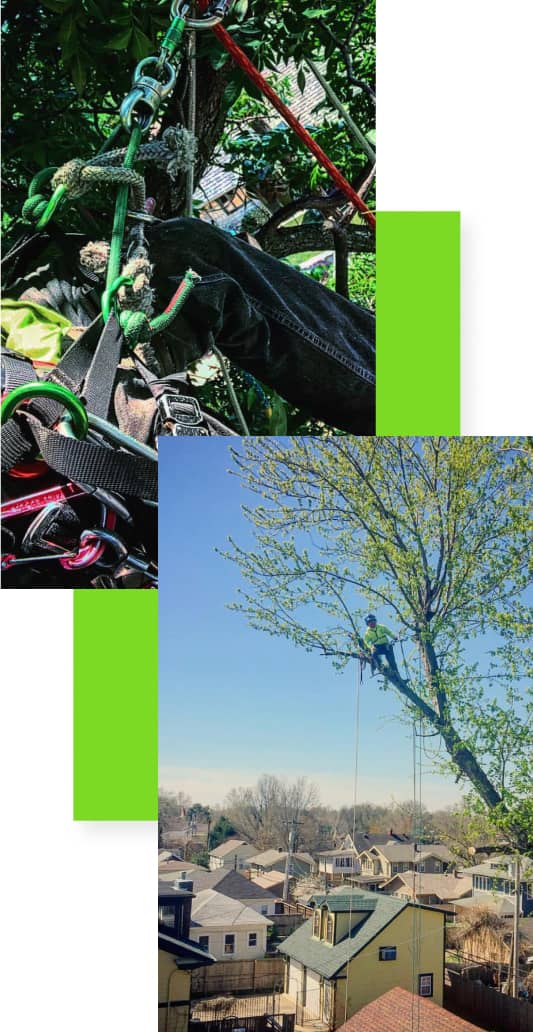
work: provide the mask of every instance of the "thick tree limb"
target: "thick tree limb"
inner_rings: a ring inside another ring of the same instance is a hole
[[[284,228],[277,231],[265,239],[258,237],[263,249],[276,257],[282,257],[308,250],[318,251],[335,249],[335,241],[332,227],[321,223],[311,223],[298,226]],[[354,253],[373,253],[375,249],[375,242],[364,226],[350,225],[345,229],[347,247],[348,251]]]

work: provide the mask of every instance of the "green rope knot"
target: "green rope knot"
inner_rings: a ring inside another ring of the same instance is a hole
[[[22,217],[24,221],[31,222],[37,221],[42,216],[48,205],[48,198],[41,194],[37,193],[27,198],[23,205],[22,212]]]
[[[125,310],[120,312],[119,318],[119,322],[124,335],[126,345],[133,350],[139,342],[149,342],[151,335],[151,328],[149,319],[144,312]]]

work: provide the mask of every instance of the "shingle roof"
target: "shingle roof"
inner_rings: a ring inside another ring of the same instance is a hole
[[[401,861],[405,862],[414,860],[418,861],[432,856],[449,861],[453,860],[453,855],[449,849],[442,844],[424,844],[415,851],[415,843],[401,843],[388,841],[387,843],[370,845],[368,849],[374,848],[383,854],[386,858],[392,862]]]
[[[332,893],[326,897],[320,896],[314,898],[317,907],[325,901],[330,909],[345,911],[349,910],[368,913],[368,917],[359,924],[347,936],[334,946],[325,945],[312,937],[313,918],[307,921],[287,938],[279,947],[279,951],[302,963],[307,967],[327,978],[332,978],[350,959],[358,954],[391,921],[410,905],[407,902],[394,897],[361,890],[342,894]]]
[[[198,893],[192,903],[191,920],[191,927],[222,927],[243,925],[248,926],[255,926],[264,924],[271,925],[272,921],[241,902],[232,899],[213,889],[205,889]]]
[[[395,987],[365,1006],[339,1027],[338,1032],[396,1032],[412,1032],[414,1015],[417,1029],[421,1032],[478,1032],[481,1028],[439,1006],[431,1000],[415,995],[400,987]]]
[[[287,851],[272,848],[249,857],[247,863],[262,866],[269,866],[281,859],[285,859],[287,855]]]
[[[478,874],[498,878],[508,878],[513,876],[509,872],[514,872],[516,860],[514,855],[499,854],[491,857],[482,863],[466,869],[469,874]],[[531,872],[533,868],[533,861],[524,855],[521,859],[521,878],[525,879],[531,877]]]
[[[210,851],[210,856],[223,857],[242,846],[248,846],[249,844],[244,840],[240,840],[236,838],[231,838],[222,843],[217,847]]]
[[[457,878],[452,875],[426,874],[421,874],[413,872],[407,872],[400,874],[396,874],[383,886],[382,891],[387,892],[394,882],[401,881],[411,890],[415,889],[417,895],[434,895],[443,900],[457,899],[471,894],[472,888],[472,880],[468,877]]]
[[[197,893],[206,889],[214,889],[234,900],[256,900],[275,899],[275,895],[238,872],[231,870],[221,869],[213,872],[203,870],[194,872],[192,876],[193,884],[193,891]]]

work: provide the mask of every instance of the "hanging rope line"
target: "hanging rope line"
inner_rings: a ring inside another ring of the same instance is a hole
[[[360,196],[288,107],[283,102],[271,86],[227,31],[220,23],[211,27],[214,34],[236,63],[270,102],[326,171],[332,180],[364,217],[370,226],[375,230],[376,222],[375,215],[371,212]],[[201,6],[205,9],[208,0],[202,0]]]
[[[359,743],[360,737],[360,692],[361,678],[356,665],[355,717],[354,743],[353,799],[352,834],[352,839],[354,860],[356,856],[355,836],[356,832],[356,812],[358,789]],[[348,1018],[348,1004],[349,992],[350,964],[348,963],[346,967],[346,982],[344,1016],[344,1023]],[[349,926],[349,934],[351,934],[352,920],[353,878],[350,889]]]

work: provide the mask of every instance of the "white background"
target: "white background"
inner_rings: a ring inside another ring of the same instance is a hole
[[[71,596],[66,592],[3,592],[3,677],[0,763],[2,767],[1,923],[3,939],[1,1012],[7,1028],[86,1032],[146,1032],[156,1028],[155,871],[156,829],[150,824],[75,824],[72,820]],[[530,257],[533,238],[531,140],[531,10],[527,0],[461,0],[378,0],[378,77],[379,207],[384,210],[460,210],[462,214],[462,433],[530,433],[532,271]]]

